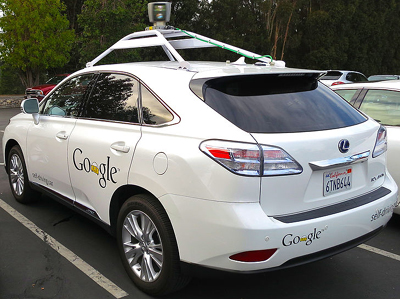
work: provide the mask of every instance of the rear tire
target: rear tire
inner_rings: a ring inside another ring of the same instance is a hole
[[[37,201],[39,197],[39,193],[35,191],[30,187],[27,172],[25,161],[20,147],[16,144],[10,151],[8,156],[7,165],[7,169],[11,190],[14,197],[18,202],[25,204],[31,203]]]
[[[179,255],[176,241],[172,226],[164,209],[160,203],[152,196],[145,194],[130,197],[123,205],[119,213],[117,227],[117,238],[120,255],[125,269],[130,277],[137,287],[148,294],[160,296],[176,291],[186,286],[191,279],[181,274]]]

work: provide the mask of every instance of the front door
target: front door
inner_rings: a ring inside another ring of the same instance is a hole
[[[72,201],[75,197],[72,189],[68,171],[68,165],[67,161],[68,153],[68,143],[76,123],[76,117],[79,113],[86,93],[93,75],[86,74],[74,77],[55,89],[40,106],[40,117],[39,124],[33,124],[28,131],[27,140],[27,154],[29,169],[29,176],[32,182],[36,183],[48,190],[55,192],[66,200]]]

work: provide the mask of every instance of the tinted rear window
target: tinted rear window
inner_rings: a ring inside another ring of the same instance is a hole
[[[257,133],[281,133],[315,131],[332,129],[356,125],[367,119],[363,116],[330,89],[317,81],[314,74],[306,74],[298,76],[270,75],[254,75],[217,78],[206,81],[200,79],[192,81],[191,88],[195,93],[201,91],[200,97],[212,108],[235,125],[248,132]]]
[[[324,76],[319,79],[323,80],[338,80],[342,75],[342,73],[337,71],[330,71],[328,72],[327,72]]]

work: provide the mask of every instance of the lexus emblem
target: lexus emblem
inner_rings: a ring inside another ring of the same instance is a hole
[[[340,152],[343,153],[347,153],[349,151],[350,145],[349,141],[347,139],[343,139],[339,141],[338,146]]]

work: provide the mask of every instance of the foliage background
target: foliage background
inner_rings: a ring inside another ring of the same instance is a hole
[[[0,56],[5,65],[14,69],[18,75],[22,83],[26,86],[39,84],[39,80],[41,71],[48,68],[64,66],[68,62],[71,48],[74,37],[74,32],[69,27],[69,23],[65,15],[61,14],[64,10],[64,4],[57,0],[2,0],[0,3],[0,9],[3,15],[0,19],[0,27],[3,31],[0,36]]]
[[[284,60],[289,67],[320,69],[341,69],[361,71],[368,76],[374,74],[400,74],[400,27],[398,23],[400,12],[400,0],[253,0],[172,0],[173,10],[170,25],[196,32],[264,55],[270,53],[275,59]],[[70,58],[67,63],[56,67],[47,67],[41,70],[41,81],[57,73],[71,72],[84,67],[86,63],[94,58],[122,37],[132,32],[143,29],[149,25],[147,18],[147,0],[60,0],[67,7],[62,13],[69,20],[69,28],[75,31],[75,41],[69,53]],[[16,86],[14,73],[16,68],[4,62],[2,74],[0,78],[0,93],[15,92]],[[236,59],[232,53],[213,50],[204,55],[194,52],[186,59],[231,60]],[[146,59],[155,54],[141,54],[140,58]],[[8,85],[4,80],[12,80]]]

